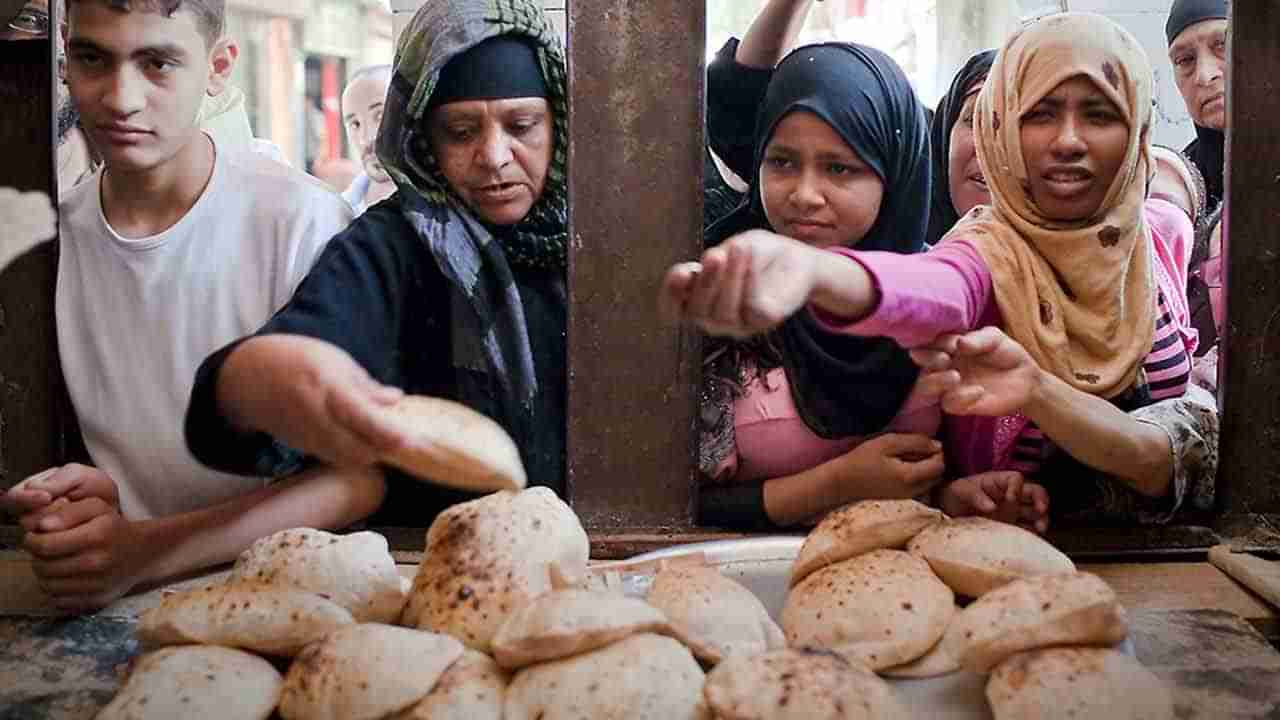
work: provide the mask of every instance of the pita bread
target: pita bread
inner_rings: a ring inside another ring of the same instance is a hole
[[[398,619],[407,600],[407,590],[383,535],[368,531],[341,535],[309,528],[296,528],[279,532],[255,541],[235,562],[230,575],[230,579],[243,579],[309,591],[327,598],[347,609],[357,622],[376,622],[391,623]]]
[[[717,718],[724,720],[897,720],[909,717],[903,706],[899,704],[888,684],[874,673],[834,652],[802,648],[778,650],[754,656],[741,654],[731,656],[709,673],[704,689],[705,699]]]
[[[1113,590],[1096,575],[1078,572],[1068,574],[1041,575],[1015,581],[988,593],[965,608],[955,619],[961,638],[960,662],[966,669],[983,674],[1016,652],[1058,645],[1115,645],[1128,634],[1123,611]]]
[[[427,532],[425,551],[414,580],[413,588],[401,624],[453,635],[469,647],[489,654],[494,634],[509,615],[533,598],[554,589],[579,585],[584,581],[589,548],[587,536],[574,512],[547,487],[534,487],[519,493],[501,492],[451,507],[439,515]]]
[[[417,477],[439,485],[480,493],[502,490],[521,490],[527,486],[527,478],[518,449],[510,436],[497,422],[465,405],[438,397],[406,396],[388,410],[388,416],[405,434],[408,442],[383,457],[383,461]]]
[[[174,593],[162,599],[159,605],[146,611],[140,618],[135,634],[141,644],[148,647],[194,643],[243,648],[265,654],[291,657],[308,644],[341,627],[350,625],[355,621],[347,610],[320,596],[304,591],[241,581]]]
[[[914,500],[868,500],[854,503],[831,512],[808,534],[793,565],[790,583],[793,587],[818,568],[878,549],[903,548],[912,537],[927,527],[943,519],[943,513]]]
[[[502,720],[503,706],[509,677],[490,657],[468,648],[464,653],[441,677],[432,691],[414,706],[397,716],[395,720]]]
[[[288,669],[278,711],[285,720],[377,720],[415,704],[431,692],[444,672],[462,655],[463,648],[457,640],[447,636],[381,624],[358,624],[337,630],[321,641],[306,647]]]
[[[955,613],[954,593],[935,576],[924,561],[903,551],[882,549],[869,552],[822,568],[811,574],[789,593],[782,615],[782,627],[790,647],[808,646],[833,650],[875,671],[914,661],[926,653],[939,641]]]
[[[493,656],[504,669],[518,669],[531,664],[563,658],[598,648],[639,632],[667,632],[668,624],[662,612],[643,601],[618,594],[576,589],[565,589],[544,594],[535,598],[511,614],[492,639]]]
[[[1069,558],[1041,537],[1021,527],[981,517],[968,517],[937,524],[922,531],[909,543],[908,551],[925,559],[940,578],[959,594],[975,598],[1016,579],[1039,574],[1074,572],[1075,566]]]
[[[651,634],[637,634],[602,648],[572,657],[527,667],[516,674],[506,694],[505,720],[565,720],[623,718],[630,720],[709,720],[710,716],[702,700],[704,673],[687,648],[672,638]]]
[[[271,716],[281,692],[282,680],[280,673],[266,660],[242,651],[224,647],[189,645],[162,649],[143,656],[137,660],[127,680],[112,700],[96,717],[100,720],[167,720],[174,718],[218,718],[222,720],[264,720]]]
[[[1070,647],[1039,650],[1014,655],[995,668],[988,681],[986,694],[996,720],[1066,720],[1070,718],[1106,718],[1116,720],[1171,720],[1174,716],[1174,706],[1169,688],[1134,658],[1111,649]]]
[[[753,655],[785,647],[787,639],[759,599],[746,588],[709,566],[688,564],[666,564],[656,574],[646,598],[647,602],[662,612],[671,624],[672,633],[689,647],[698,659],[711,664],[719,663],[729,655],[737,653]]]
[[[960,636],[954,619],[961,610],[958,606],[952,619],[942,637],[929,652],[914,661],[882,670],[880,674],[887,677],[909,679],[931,678],[949,675],[961,669],[959,658],[961,645]]]

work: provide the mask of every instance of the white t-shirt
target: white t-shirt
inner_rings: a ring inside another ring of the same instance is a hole
[[[209,354],[235,339],[255,331],[288,300],[328,240],[348,225],[352,212],[341,198],[316,180],[255,152],[217,152],[210,184],[186,216],[163,233],[134,241],[119,236],[108,224],[101,205],[101,171],[63,197],[56,303],[57,334],[63,372],[91,458],[118,483],[124,516],[135,519],[165,516],[211,506],[264,486],[268,480],[217,473],[199,464],[187,450],[182,427],[196,369]]]

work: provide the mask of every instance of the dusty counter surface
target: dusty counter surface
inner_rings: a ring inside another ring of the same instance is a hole
[[[1138,658],[1173,688],[1179,718],[1268,718],[1280,713],[1280,655],[1257,629],[1273,627],[1277,615],[1270,607],[1206,562],[1162,563],[1081,565],[1081,569],[1099,574],[1114,587],[1129,612],[1131,638]],[[0,718],[67,720],[92,718],[117,690],[125,665],[138,650],[132,634],[139,613],[157,604],[166,591],[220,581],[224,573],[211,573],[123,599],[95,615],[61,619],[46,611],[27,557],[21,552],[0,550]],[[416,565],[402,562],[400,572],[412,578]]]

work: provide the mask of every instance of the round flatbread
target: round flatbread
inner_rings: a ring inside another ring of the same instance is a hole
[[[399,715],[394,720],[502,720],[503,707],[509,676],[489,657],[476,651],[468,649],[441,677],[432,691],[419,702]]]
[[[1132,657],[1111,649],[1071,647],[1045,649],[1016,654],[1003,662],[994,669],[987,683],[986,694],[996,720],[1061,720],[1091,718],[1134,720],[1171,720],[1174,716],[1174,706],[1168,686]]]
[[[782,626],[789,647],[808,646],[832,650],[875,671],[914,661],[926,653],[939,641],[955,613],[954,593],[935,576],[923,560],[899,550],[875,550],[822,568],[811,574],[789,593],[782,615]]]
[[[519,493],[501,492],[453,506],[440,514],[427,532],[426,547],[402,621],[405,625],[452,635],[473,649],[491,654],[493,636],[508,617],[531,599],[554,589],[580,585],[585,577],[589,547],[587,535],[574,512],[547,487],[534,487]]]
[[[921,531],[908,545],[908,551],[925,559],[937,575],[958,594],[976,598],[1014,580],[1034,575],[1071,572],[1076,569],[1073,562],[1064,554],[1038,535],[1017,526],[981,517],[967,517],[936,524]]]
[[[337,630],[321,641],[306,647],[289,667],[278,708],[284,720],[377,720],[410,707],[431,692],[444,672],[462,655],[463,648],[457,640],[448,636],[380,624],[358,624]]]
[[[480,493],[508,490],[521,490],[527,486],[527,478],[518,449],[509,434],[495,421],[465,405],[437,397],[405,396],[387,411],[389,417],[403,432],[407,440],[401,447],[383,456],[383,461],[417,477],[439,485]]]
[[[366,531],[342,535],[309,528],[296,528],[278,532],[257,540],[239,556],[232,568],[230,578],[304,590],[323,596],[347,609],[357,622],[393,623],[398,619],[407,600],[407,583],[401,575],[382,535]]]
[[[647,602],[662,612],[670,623],[672,633],[689,647],[700,661],[715,665],[729,655],[738,653],[753,655],[786,646],[786,638],[759,599],[742,585],[723,575],[715,568],[703,565],[669,563],[663,566],[655,576],[646,598]]]
[[[1122,641],[1128,632],[1123,611],[1113,590],[1096,575],[1076,572],[1056,575],[1041,575],[1015,581],[988,593],[965,608],[955,619],[960,645],[960,661],[963,667],[974,672],[984,673],[1015,653],[1039,648],[1062,645],[1091,645],[1110,646]]]
[[[264,720],[271,716],[280,696],[283,681],[279,672],[268,661],[243,651],[224,647],[189,645],[161,649],[138,658],[122,688],[97,716],[98,720],[170,720],[174,718],[218,718],[222,720]]]
[[[668,623],[662,612],[643,601],[619,594],[578,589],[565,589],[544,594],[533,599],[510,615],[492,640],[493,656],[504,669],[515,670],[536,663],[559,659],[595,649],[640,632],[668,632]]]
[[[917,533],[946,517],[940,511],[913,500],[868,500],[854,503],[832,511],[808,534],[793,565],[790,582],[793,587],[817,569],[873,550],[903,548]]]
[[[959,658],[961,649],[960,634],[954,621],[960,610],[958,606],[952,619],[941,639],[926,654],[911,662],[881,670],[880,674],[886,677],[908,679],[932,678],[953,674],[961,669]]]
[[[142,613],[135,633],[140,643],[146,647],[186,644],[206,644],[240,648],[277,656],[292,657],[305,646],[355,621],[346,609],[320,596],[296,589],[239,581],[175,593],[163,598],[160,604]]]
[[[705,675],[688,649],[673,638],[651,634],[637,634],[599,649],[568,658],[527,667],[516,674],[508,688],[504,716],[506,720],[580,720],[584,718],[626,718],[630,720],[709,720],[710,716],[701,697]]]
[[[834,652],[801,648],[777,650],[758,655],[735,655],[728,658],[708,674],[703,695],[718,720],[897,720],[910,716],[894,696],[888,684],[874,673]]]

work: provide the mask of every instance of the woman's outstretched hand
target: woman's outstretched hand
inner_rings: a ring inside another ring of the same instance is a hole
[[[920,380],[921,390],[940,398],[944,412],[955,415],[1001,416],[1019,412],[1035,401],[1040,385],[1040,368],[1022,346],[996,327],[988,327],[965,334],[940,336],[932,345],[911,350],[911,357],[923,370]]]
[[[750,230],[734,236],[717,246],[705,251],[699,261],[676,264],[665,276],[659,299],[663,314],[670,320],[692,323],[708,334],[743,338],[773,330],[810,302],[835,315],[854,316],[862,313],[874,301],[874,290],[869,277],[859,264],[807,244],[764,230]]]

